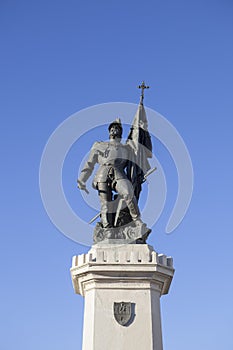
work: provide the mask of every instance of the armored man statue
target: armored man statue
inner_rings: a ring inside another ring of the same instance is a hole
[[[145,243],[147,237],[151,231],[141,219],[138,205],[138,201],[141,190],[141,185],[151,171],[149,163],[147,159],[151,157],[152,147],[151,139],[147,127],[147,120],[145,110],[143,105],[144,89],[147,88],[143,82],[140,87],[142,91],[141,98],[126,144],[121,143],[122,134],[123,128],[119,117],[108,126],[109,136],[109,141],[105,142],[95,142],[92,147],[89,157],[82,170],[78,180],[78,188],[87,192],[86,186],[86,182],[91,175],[96,164],[100,164],[98,170],[94,177],[93,186],[98,192],[101,205],[101,212],[94,219],[100,216],[101,222],[97,223],[94,233],[94,244],[101,241],[116,243]]]

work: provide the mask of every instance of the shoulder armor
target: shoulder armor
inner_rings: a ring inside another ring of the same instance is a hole
[[[98,141],[94,143],[92,147],[92,150],[97,150],[95,151],[106,149],[106,147],[110,144],[107,142],[102,141]]]

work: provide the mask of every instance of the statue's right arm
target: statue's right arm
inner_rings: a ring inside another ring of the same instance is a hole
[[[91,175],[93,171],[94,167],[98,160],[97,143],[95,143],[92,147],[88,159],[83,168],[77,181],[78,183],[78,187],[83,190],[85,190],[86,186],[86,182]]]

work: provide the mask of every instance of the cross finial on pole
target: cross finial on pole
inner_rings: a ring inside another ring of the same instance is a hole
[[[141,91],[140,104],[143,105],[144,95],[144,90],[149,88],[149,86],[146,86],[144,80],[141,85],[138,86],[139,89],[141,89]]]

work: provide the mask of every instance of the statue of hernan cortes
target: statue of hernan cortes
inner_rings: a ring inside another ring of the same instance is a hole
[[[152,145],[150,136],[147,127],[147,120],[145,110],[143,105],[144,89],[148,88],[144,82],[138,87],[142,90],[141,98],[126,144],[121,143],[122,134],[123,128],[119,117],[108,126],[109,136],[109,141],[105,142],[95,142],[91,149],[89,157],[82,170],[78,180],[78,188],[88,192],[86,188],[86,182],[91,175],[93,171],[95,164],[98,163],[99,167],[93,181],[93,187],[98,190],[99,197],[101,205],[101,210],[99,214],[95,216],[93,222],[99,215],[102,221],[97,223],[94,232],[94,243],[102,242],[111,243],[145,243],[148,236],[151,231],[141,219],[138,203],[142,183],[146,180],[146,176],[156,169],[150,170],[150,166],[148,160],[152,155]]]

